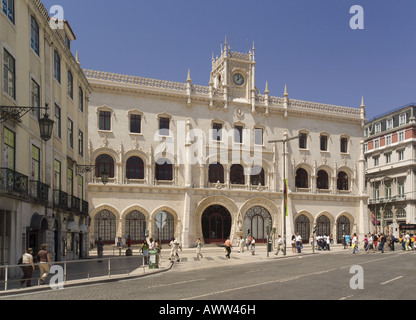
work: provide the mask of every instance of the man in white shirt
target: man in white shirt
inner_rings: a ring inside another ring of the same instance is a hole
[[[352,240],[353,249],[352,253],[355,254],[355,251],[361,252],[360,251],[358,248],[358,239],[356,233],[354,233]]]
[[[296,242],[297,252],[300,253],[301,253],[302,239],[302,238],[299,233],[296,233]]]
[[[280,235],[278,235],[277,242],[277,250],[275,254],[276,255],[278,255],[280,251],[284,252],[283,245],[283,241]]]
[[[33,259],[33,250],[32,248],[28,248],[26,252],[22,257],[22,263],[21,268],[23,272],[23,276],[20,282],[20,286],[23,287],[23,286],[26,281],[26,287],[30,287],[31,285],[32,272],[35,269]]]

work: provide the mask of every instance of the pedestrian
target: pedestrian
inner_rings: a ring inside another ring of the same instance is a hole
[[[239,244],[239,248],[238,252],[240,253],[240,252],[244,253],[244,247],[245,241],[243,237],[241,235],[240,237]]]
[[[358,238],[356,234],[357,233],[354,233],[351,241],[352,243],[352,252],[354,255],[356,251],[360,252],[360,250],[358,248]]]
[[[97,242],[97,255],[99,259],[101,259],[103,257],[104,243],[101,237],[100,237]],[[98,262],[102,262],[103,261],[99,260]]]
[[[275,254],[276,255],[278,255],[281,250],[284,254],[283,244],[283,241],[280,235],[278,235],[277,240],[277,250]]]
[[[410,251],[412,250],[410,246],[410,237],[409,233],[405,233],[407,234],[404,237],[404,239],[406,251]]]
[[[180,262],[180,258],[178,254],[178,250],[181,249],[180,244],[173,236],[170,243],[169,244],[170,248],[171,246],[171,251],[169,261],[170,259],[173,264],[173,260],[176,259],[176,262]]]
[[[368,245],[368,237],[366,234],[364,237],[364,251],[367,251]]]
[[[50,263],[51,261],[49,252],[47,250],[47,245],[45,244],[41,244],[40,249],[40,250],[37,255],[37,261],[40,263],[39,267],[40,273],[40,283],[43,284],[45,283],[45,280],[49,273],[50,267]]]
[[[254,237],[252,237],[250,245],[250,248],[252,255],[255,255],[255,244],[256,242]]]
[[[148,263],[149,244],[148,244],[146,240],[145,241],[144,239],[141,247],[141,251],[144,258],[144,264],[147,265]]]
[[[245,245],[247,252],[249,249],[250,242],[250,238],[248,235],[245,240]]]
[[[345,244],[344,249],[349,248],[350,248],[351,244],[351,237],[348,233],[346,236],[345,234]]]
[[[128,235],[127,240],[127,248],[130,249],[132,245],[132,240],[130,236],[131,235]]]
[[[384,246],[386,241],[386,237],[384,236],[385,235],[381,233],[379,237],[379,244],[381,251],[381,253],[384,253]]]
[[[230,259],[230,257],[232,246],[231,242],[229,237],[228,237],[225,242],[224,244],[226,252],[227,252],[225,256],[226,258]]]
[[[296,239],[295,235],[292,235],[291,241],[292,249],[292,253],[296,253]]]
[[[326,250],[330,251],[330,241],[331,241],[329,236],[327,235],[325,236],[326,244]]]
[[[23,272],[23,276],[20,282],[20,287],[24,287],[23,286],[26,281],[26,287],[30,287],[31,285],[32,272],[35,269],[33,259],[33,250],[32,248],[28,248],[26,252],[22,257],[22,263],[21,268]]]
[[[198,240],[196,242],[196,252],[197,258],[198,260],[203,258],[203,256],[201,252],[202,244],[202,242],[200,238],[198,238]]]
[[[395,251],[395,244],[396,240],[393,234],[391,234],[390,239],[390,247],[392,251]]]
[[[158,253],[159,257],[161,256],[161,247],[159,241],[160,240],[155,240],[155,249]]]
[[[296,242],[296,246],[298,254],[299,253],[301,253],[302,245],[302,238],[299,233],[296,233],[296,239],[295,237]]]
[[[370,235],[370,233],[368,237],[368,242],[367,253],[369,253],[371,249],[372,253],[375,253],[374,248],[374,241],[373,234]]]
[[[154,250],[155,248],[155,242],[153,238],[150,238],[149,241],[149,250]]]

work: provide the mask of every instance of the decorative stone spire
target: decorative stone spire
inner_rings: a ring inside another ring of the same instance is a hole
[[[265,93],[265,100],[266,112],[265,112],[267,116],[269,113],[269,94],[270,92],[268,88],[268,81],[266,81],[266,85],[264,95]]]
[[[76,61],[79,66],[81,66],[81,64],[79,58],[79,53],[77,49],[76,54]]]
[[[192,85],[192,81],[190,71],[190,69],[188,69],[187,83],[187,101],[187,105],[190,106],[191,106],[191,101]]]
[[[288,95],[287,86],[285,83],[284,96],[283,94],[284,98],[284,118],[286,119],[288,116]]]
[[[366,113],[364,101],[364,97],[362,97],[362,100],[360,108],[361,112],[360,113],[361,122],[361,126],[363,129],[365,124],[366,118]]]

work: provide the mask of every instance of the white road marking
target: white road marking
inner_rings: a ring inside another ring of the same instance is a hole
[[[379,285],[385,285],[386,284],[402,278],[404,277],[402,276],[397,277],[395,278],[382,283]]]

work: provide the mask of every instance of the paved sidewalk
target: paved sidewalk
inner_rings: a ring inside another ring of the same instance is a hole
[[[103,263],[99,263],[96,255],[96,251],[90,251],[90,258],[79,261],[69,262],[67,267],[68,275],[83,274],[84,276],[77,278],[69,277],[65,283],[64,287],[113,281],[117,281],[122,279],[142,277],[168,271],[173,272],[185,272],[191,270],[199,270],[250,263],[251,264],[260,262],[273,261],[277,259],[294,258],[313,254],[311,245],[305,244],[302,253],[293,253],[291,246],[287,247],[287,254],[285,257],[281,251],[279,255],[275,255],[276,250],[267,254],[267,248],[265,244],[257,244],[254,256],[249,249],[239,253],[238,248],[234,247],[232,251],[230,259],[226,258],[224,248],[214,245],[203,246],[201,251],[203,258],[197,259],[195,248],[186,248],[179,252],[180,262],[171,263],[170,258],[170,247],[166,245],[163,246],[160,258],[160,267],[157,269],[149,269],[148,266],[143,266],[142,257],[137,250],[133,250],[133,257],[124,257],[125,250],[122,250],[122,256],[110,249],[104,251]],[[38,291],[51,289],[49,285],[37,286],[34,279],[31,288],[20,288],[17,282],[11,282],[6,293],[1,287],[0,289],[0,297],[18,293]],[[330,251],[321,251],[315,250],[315,254],[329,254],[339,252],[351,252],[340,245],[332,245]],[[122,268],[129,268],[128,272],[121,272],[110,276],[105,272],[110,261],[112,268],[116,268],[118,264]]]
[[[232,248],[231,258],[227,259],[225,256],[225,252],[223,247],[213,246],[204,246],[201,251],[203,258],[201,259],[197,259],[196,250],[195,248],[183,249],[183,251],[179,251],[179,254],[181,261],[174,264],[172,271],[183,271],[205,269],[250,263],[250,264],[260,262],[273,261],[277,259],[294,258],[314,254],[310,244],[305,244],[302,253],[293,253],[291,246],[287,248],[286,256],[285,257],[281,251],[278,255],[275,255],[276,249],[275,249],[267,255],[267,246],[264,244],[257,244],[256,247],[255,255],[252,255],[251,251],[245,249],[245,251],[239,253],[236,247]],[[329,254],[339,252],[351,252],[347,249],[344,250],[342,245],[332,245],[329,251],[321,251],[315,250],[315,254]],[[168,257],[170,250],[166,249],[162,251],[162,257],[161,262],[165,261]]]

